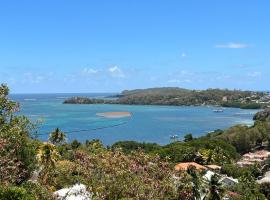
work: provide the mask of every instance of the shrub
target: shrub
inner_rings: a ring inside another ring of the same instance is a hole
[[[0,187],[0,199],[3,200],[35,200],[35,197],[30,194],[28,194],[27,190],[23,188],[14,186],[10,186],[8,187]]]

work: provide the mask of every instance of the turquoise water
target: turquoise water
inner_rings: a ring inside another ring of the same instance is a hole
[[[75,139],[82,141],[94,139],[99,139],[108,145],[121,140],[132,140],[150,142],[156,142],[162,144],[170,143],[170,135],[178,135],[181,140],[186,133],[191,133],[195,136],[200,136],[205,134],[210,131],[217,129],[225,129],[236,124],[245,124],[249,125],[253,123],[252,118],[256,110],[243,110],[235,108],[227,108],[221,113],[216,113],[212,111],[216,108],[210,107],[188,107],[166,106],[144,106],[122,105],[78,105],[62,104],[64,99],[71,96],[80,96],[101,97],[109,94],[24,94],[11,95],[12,99],[20,102],[21,108],[21,113],[27,116],[34,121],[38,120],[43,122],[39,127],[39,138],[45,141],[48,137],[48,133],[58,127],[67,133],[69,142]],[[128,111],[132,113],[132,118],[109,119],[96,116],[96,113],[111,111]]]

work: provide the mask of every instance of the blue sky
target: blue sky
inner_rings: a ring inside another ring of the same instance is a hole
[[[270,60],[270,1],[266,0],[257,1],[235,0],[167,0],[116,0],[112,1],[98,0],[75,0],[17,1],[9,0],[0,2],[0,82],[6,82],[14,93],[87,92],[116,92],[127,89],[169,86],[198,89],[213,88],[220,88],[260,90],[269,90]]]

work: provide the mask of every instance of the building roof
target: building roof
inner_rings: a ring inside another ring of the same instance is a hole
[[[198,170],[206,170],[207,168],[201,165],[194,162],[186,162],[184,163],[180,163],[176,165],[175,166],[175,170],[180,171],[186,171],[188,168],[193,166],[194,167]]]
[[[263,158],[267,158],[270,154],[270,152],[265,150],[259,150],[261,151],[250,152],[243,155],[243,157],[250,157]]]
[[[205,165],[206,167],[213,170],[217,170],[221,169],[221,166],[215,165]]]
[[[238,160],[237,165],[242,166],[247,166],[252,165],[255,163],[248,161],[239,161]]]
[[[211,181],[212,176],[216,175],[215,174],[215,173],[209,170],[208,170],[204,176],[203,177],[205,180],[210,181]]]
[[[220,180],[220,182],[225,182],[227,180],[232,181],[230,182],[238,183],[238,179],[233,179],[235,178],[224,176],[226,177],[222,177]]]

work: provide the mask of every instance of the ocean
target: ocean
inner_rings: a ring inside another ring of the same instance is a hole
[[[159,106],[119,105],[105,105],[101,104],[91,105],[63,104],[64,99],[73,96],[97,97],[101,98],[113,94],[92,94],[11,94],[10,98],[20,103],[21,110],[19,114],[22,114],[28,117],[34,122],[38,122],[37,129],[39,138],[44,141],[48,140],[49,133],[57,127],[67,134],[68,142],[76,139],[82,142],[93,139],[100,139],[106,145],[110,145],[117,141],[132,140],[143,142],[153,142],[161,144],[166,144],[171,142],[171,136],[176,135],[182,140],[186,133],[191,133],[196,137],[204,135],[208,132],[218,129],[225,129],[237,124],[253,125],[252,117],[259,110],[244,110],[236,108],[224,108],[224,112],[212,112],[217,108],[203,106],[199,107],[191,106]],[[105,118],[95,114],[105,112],[111,112],[113,111],[127,111],[132,113],[132,117],[120,118]]]

